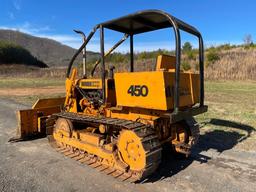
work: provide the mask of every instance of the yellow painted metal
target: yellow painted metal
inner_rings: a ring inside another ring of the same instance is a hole
[[[62,107],[64,102],[64,98],[51,98],[47,99],[40,99],[34,104],[32,109],[19,110],[16,114],[17,114],[18,125],[17,132],[17,136],[21,138],[24,138],[31,135],[40,133],[45,134],[45,118],[49,115],[60,112],[61,108]]]
[[[46,133],[46,128],[45,124],[46,126],[46,121],[48,117],[49,116],[40,116],[42,117],[38,117],[37,122],[38,122],[38,126],[37,129],[38,127],[38,132],[41,133]]]
[[[176,62],[176,58],[175,56],[163,55],[159,55],[157,58],[156,70],[158,71],[161,70],[169,70],[173,69],[174,71]]]
[[[106,133],[107,127],[105,125],[101,124],[100,123],[99,130],[101,134],[102,132],[102,134]]]
[[[57,133],[63,137],[63,136],[67,137],[71,137],[72,133],[73,128],[74,129],[72,122],[70,120],[63,118],[59,118],[56,122],[55,127],[56,127],[58,128],[54,131]]]
[[[128,164],[131,169],[136,171],[140,171],[144,169],[146,164],[146,153],[141,142],[141,140],[135,133],[135,132],[128,130],[123,130],[120,134],[118,141],[118,147],[120,158],[127,164]]]
[[[37,132],[37,124],[38,126],[37,119],[37,115],[36,110],[30,109],[26,110],[23,110],[17,111],[17,119],[18,123],[17,132],[17,136],[20,138],[24,138]]]
[[[115,76],[115,81],[117,101],[117,105],[120,106],[138,107],[150,109],[155,109],[166,110],[165,87],[164,88],[163,76],[163,72],[158,71],[160,72],[144,72],[122,73],[116,73]],[[132,96],[131,94],[127,93],[131,86],[142,86],[144,85],[148,87],[148,94],[146,97],[140,96]]]
[[[98,134],[89,132],[85,130],[80,130],[76,131],[78,135],[78,138],[82,141],[93,145],[98,146],[100,145],[100,141],[103,137],[103,135]]]
[[[141,108],[151,109],[158,110],[164,110],[164,111],[173,109],[174,93],[174,85],[175,73],[171,71],[153,71],[151,72],[144,72],[122,73],[115,73],[115,79],[117,106],[123,106]],[[180,107],[189,107],[195,104],[195,102],[199,100],[199,74],[195,74],[180,72]],[[148,88],[148,94],[145,96],[134,96],[128,92],[131,86],[136,86],[140,87],[145,86]]]
[[[179,96],[180,94],[179,101],[179,106],[182,107],[189,107],[195,104],[194,102],[193,104],[193,98],[195,98],[192,94],[193,87],[191,87],[192,83],[190,83],[190,79],[193,78],[193,77],[190,78],[190,73],[180,73],[180,83]],[[173,72],[163,72],[164,74],[164,80],[167,94],[165,99],[167,103],[167,105],[166,110],[173,109],[174,97],[174,85],[175,73]]]
[[[61,112],[60,111],[60,106],[58,107],[43,108],[37,109],[30,109],[17,111],[17,118],[18,122],[17,135],[22,138],[24,138],[24,137],[38,133],[42,130],[41,123],[37,120],[40,120],[39,117],[50,115],[53,113]],[[40,127],[37,126],[40,125]]]
[[[194,91],[193,82],[192,74],[190,72],[189,74],[189,79],[190,85],[191,97],[192,103],[195,103]]]
[[[66,145],[68,145],[78,149],[86,151],[88,153],[96,155],[99,157],[103,158],[105,160],[101,163],[111,166],[112,166],[116,163],[115,161],[114,154],[101,147],[99,147],[100,141],[102,136],[100,135],[91,133],[84,130],[70,130],[72,129],[70,126],[69,120],[68,120],[62,118],[58,119],[56,123],[56,127],[53,133],[53,136],[55,140],[59,143],[63,143]],[[73,135],[73,137],[70,136]]]
[[[84,143],[80,141],[77,139],[69,138],[56,133],[53,133],[53,135],[54,139],[58,142],[62,142],[73,147],[78,148],[78,149],[83,150],[91,154],[97,155],[97,156],[105,159],[108,160],[110,166],[114,164],[114,158],[113,153],[111,153],[105,150],[98,146],[88,143]]]
[[[70,102],[68,106],[67,111],[75,113],[79,112],[77,110],[77,102],[76,98],[73,98],[69,100]]]
[[[153,122],[157,119],[162,115],[165,113],[163,111],[151,110],[141,108],[137,108],[135,107],[133,108],[112,108],[106,109],[106,116],[109,117],[114,118],[125,119],[134,121],[138,121],[147,124],[152,124],[153,126]]]
[[[102,80],[100,79],[81,79],[79,82],[79,87],[83,89],[102,89]]]
[[[190,77],[191,80],[190,85],[192,88],[193,97],[194,101],[193,103],[199,103],[200,93],[200,78],[199,74],[196,74],[191,72],[189,73]]]
[[[48,107],[62,106],[64,104],[65,98],[63,97],[59,97],[61,98],[50,98],[42,99],[38,99],[32,107],[32,109],[33,109],[47,108],[45,107],[50,108]]]
[[[65,85],[66,89],[66,97],[65,101],[64,106],[68,106],[70,104],[72,96],[73,90],[71,90],[75,87],[72,85],[75,85],[77,73],[77,69],[75,68],[73,68],[72,72],[71,77],[66,79]]]
[[[181,153],[185,152],[184,151],[180,146],[179,144],[182,143],[187,143],[189,139],[189,134],[185,128],[180,124],[176,124],[174,125],[172,130],[173,132],[172,137],[173,135],[171,142],[175,147],[174,147],[176,152]]]

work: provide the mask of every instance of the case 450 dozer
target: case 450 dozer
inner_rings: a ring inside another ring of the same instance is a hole
[[[193,117],[207,111],[207,107],[204,103],[204,72],[203,41],[200,33],[193,27],[167,13],[157,10],[147,10],[109,21],[96,25],[72,58],[67,70],[66,87],[66,98],[39,99],[32,109],[18,111],[18,137],[22,140],[37,136],[48,136],[50,143],[61,153],[83,163],[88,164],[97,169],[122,180],[136,181],[146,177],[155,172],[161,161],[162,155],[162,148],[165,144],[176,152],[189,156],[192,146],[197,142],[199,135],[199,127]],[[134,35],[164,28],[171,28],[174,33],[176,42],[175,47],[175,56],[159,55],[157,59],[156,70],[150,71],[134,72],[134,66],[133,39]],[[180,70],[181,50],[180,29],[197,37],[199,42],[199,73],[185,72]],[[101,56],[91,72],[90,78],[86,78],[86,64],[83,65],[84,78],[77,78],[77,68],[71,68],[77,56],[83,51],[85,57],[85,47],[98,29],[100,33]],[[126,39],[130,40],[130,68],[128,72],[114,73],[113,67],[108,72],[105,68],[105,58]],[[104,48],[104,28],[124,33],[124,37],[105,53]],[[93,77],[96,66],[100,66],[100,78]]]

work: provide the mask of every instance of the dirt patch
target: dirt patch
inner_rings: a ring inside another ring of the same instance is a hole
[[[24,96],[41,95],[45,95],[54,94],[63,93],[65,92],[65,88],[62,86],[47,86],[49,87],[32,88],[17,88],[13,89],[9,88],[3,89],[0,90],[0,95],[3,96]]]

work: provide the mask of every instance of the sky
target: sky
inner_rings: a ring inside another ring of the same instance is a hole
[[[245,36],[249,34],[256,40],[256,0],[157,0],[35,0],[0,0],[0,29],[11,29],[16,30],[40,37],[44,37],[56,40],[64,44],[78,49],[82,42],[80,36],[74,33],[72,29],[78,29],[84,31],[87,35],[96,24],[145,9],[159,9],[169,13],[174,16],[197,28],[201,33],[204,39],[205,47],[214,46],[225,43],[236,44],[242,44]],[[174,35],[167,29],[156,31],[134,37],[135,47],[135,51],[146,51],[155,50],[159,48],[170,49],[174,49]],[[116,42],[123,36],[119,33],[107,31],[105,37],[106,48],[108,48]],[[88,50],[99,51],[99,34],[97,34],[88,45]],[[196,39],[189,35],[182,33],[182,42],[190,41],[193,46],[197,47]],[[128,42],[123,45],[116,51],[126,52],[128,49]]]

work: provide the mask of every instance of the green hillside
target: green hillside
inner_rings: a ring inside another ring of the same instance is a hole
[[[39,60],[30,53],[29,51],[22,47],[18,45],[4,41],[0,41],[0,64],[24,64],[43,68],[48,67],[46,64]]]
[[[76,50],[68,46],[61,44],[61,43],[51,39],[37,37],[17,31],[0,29],[0,40],[5,41],[19,45],[26,49],[34,56],[46,64],[50,67],[60,67],[67,66],[69,62]],[[87,55],[87,60],[89,61],[94,58],[98,57],[98,53],[95,53],[88,50]],[[80,61],[81,59],[81,55],[78,59]]]

